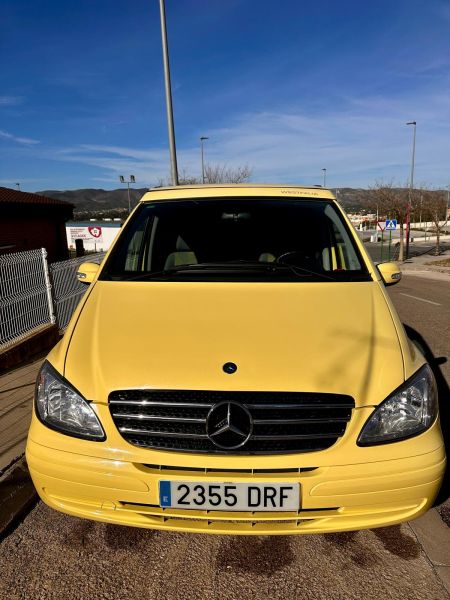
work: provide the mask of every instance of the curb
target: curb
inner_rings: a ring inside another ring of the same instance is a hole
[[[22,366],[43,352],[48,352],[59,340],[61,336],[57,326],[49,324],[30,332],[21,339],[12,344],[0,352],[0,374],[4,374],[15,368]]]
[[[412,276],[433,279],[447,282],[450,281],[450,273],[434,270],[429,269],[413,268],[403,269],[401,266],[402,276]]]
[[[21,517],[27,514],[38,498],[37,493],[32,482],[24,455],[0,478],[0,541]]]
[[[436,508],[432,508],[426,513],[417,519],[408,523],[421,546],[437,577],[450,596],[450,528],[445,524]]]

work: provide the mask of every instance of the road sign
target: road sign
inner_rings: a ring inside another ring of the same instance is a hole
[[[386,227],[385,225],[386,230],[396,230],[397,228],[397,220],[395,219],[389,219],[391,220],[386,220]]]
[[[378,228],[383,232],[385,229],[385,227],[381,226],[386,222],[382,221],[378,221],[377,224]]]

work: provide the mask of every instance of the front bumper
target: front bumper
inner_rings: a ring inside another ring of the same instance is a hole
[[[46,447],[29,438],[26,456],[33,481],[42,500],[52,508],[71,515],[110,523],[165,530],[248,535],[322,533],[378,527],[395,524],[418,517],[430,508],[439,490],[446,463],[444,447],[440,446],[432,451],[411,457],[394,458],[372,462],[328,466],[324,465],[306,471],[291,469],[272,469],[242,472],[231,469],[192,468],[152,464],[96,457]],[[299,482],[301,486],[301,505],[298,511],[278,513],[226,512],[163,508],[159,507],[158,484],[161,479],[213,482]]]

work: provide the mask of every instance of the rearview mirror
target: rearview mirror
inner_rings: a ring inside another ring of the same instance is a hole
[[[95,277],[100,267],[101,266],[95,263],[86,262],[81,264],[78,268],[77,275],[77,279],[81,282],[87,284],[91,283]]]
[[[396,262],[389,262],[385,263],[381,263],[377,265],[378,270],[386,286],[395,284],[400,281],[402,276],[400,268]]]

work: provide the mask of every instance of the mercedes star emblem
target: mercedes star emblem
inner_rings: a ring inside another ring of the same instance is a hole
[[[251,415],[246,407],[236,402],[226,401],[215,404],[208,413],[206,424],[206,433],[213,444],[222,449],[229,450],[237,449],[243,446],[251,436],[253,428],[253,423]]]

